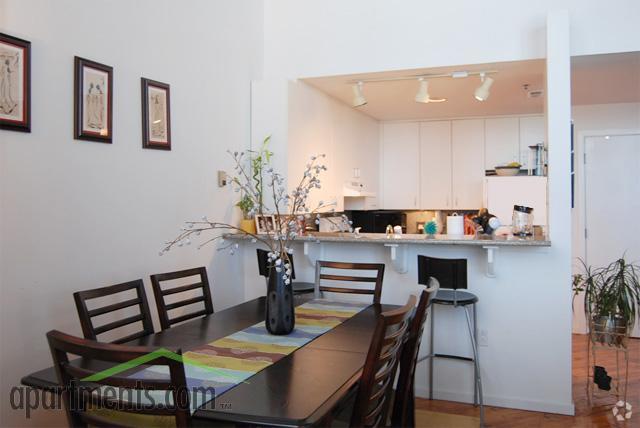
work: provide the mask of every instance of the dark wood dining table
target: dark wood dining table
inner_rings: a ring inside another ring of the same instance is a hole
[[[306,426],[321,425],[354,389],[361,374],[378,315],[397,306],[374,304],[270,366],[217,397],[214,401],[200,405],[193,415],[194,422],[201,426],[212,421],[223,421],[238,424],[281,426]],[[264,319],[265,298],[261,297],[215,313],[127,343],[131,345],[162,347],[187,351],[246,328]],[[58,384],[54,369],[51,367],[22,377],[22,384],[55,392]],[[109,367],[94,361],[78,359],[72,363],[84,367],[101,370]]]

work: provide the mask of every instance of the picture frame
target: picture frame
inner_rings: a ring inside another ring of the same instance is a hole
[[[142,148],[165,150],[171,150],[171,129],[170,106],[170,85],[165,83],[160,82],[145,78],[141,78],[142,118]]]
[[[113,67],[75,56],[74,61],[74,139],[112,144],[113,122]]]
[[[274,215],[255,215],[256,228],[257,234],[264,234],[273,233],[275,230],[275,226],[276,224]]]
[[[0,32],[0,129],[23,132],[31,132],[31,42]]]

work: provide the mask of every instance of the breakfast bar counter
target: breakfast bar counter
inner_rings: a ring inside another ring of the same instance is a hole
[[[498,247],[505,246],[514,247],[523,246],[546,247],[551,246],[551,242],[543,237],[517,237],[512,235],[498,236],[480,235],[476,236],[468,235],[463,236],[439,234],[432,237],[423,234],[419,234],[387,235],[383,233],[362,233],[358,234],[342,232],[313,232],[303,236],[296,237],[294,241],[319,243],[326,242],[334,242],[380,244],[445,245],[484,246],[493,246]],[[240,234],[228,234],[223,237],[230,240],[252,240],[251,236]]]

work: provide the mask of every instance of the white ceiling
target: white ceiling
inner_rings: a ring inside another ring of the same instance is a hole
[[[630,52],[628,53],[621,53],[572,57],[571,63],[572,73],[572,104],[574,105],[640,102],[640,52]]]
[[[445,74],[457,71],[469,71],[496,70],[490,97],[484,102],[477,101],[473,95],[480,82],[478,75],[460,79],[446,78],[430,79],[429,92],[432,98],[447,98],[447,102],[423,104],[413,101],[419,84],[416,79],[397,81],[364,83],[363,91],[368,103],[356,109],[378,120],[430,119],[460,117],[542,113],[544,108],[544,96],[530,99],[522,86],[528,83],[530,91],[544,89],[545,59],[534,60],[457,66],[312,78],[302,79],[307,83],[350,106],[353,95],[350,82],[357,80],[404,77],[425,74]],[[572,57],[572,104],[600,104],[624,102],[640,102],[640,52]]]
[[[397,81],[364,83],[363,91],[368,103],[356,109],[378,120],[395,120],[515,114],[534,113],[543,113],[544,98],[528,98],[522,84],[529,84],[531,89],[543,89],[545,60],[526,61],[420,69],[365,74],[324,77],[304,79],[308,84],[349,105],[353,97],[352,88],[348,82],[362,79],[393,78],[426,74],[445,74],[457,71],[469,71],[495,70],[499,73],[490,75],[495,80],[491,89],[491,96],[484,102],[479,102],[474,97],[474,92],[480,83],[480,78],[476,76],[455,79],[451,78],[438,78],[429,80],[429,91],[431,98],[447,98],[447,102],[422,104],[414,101],[418,86],[417,79]]]

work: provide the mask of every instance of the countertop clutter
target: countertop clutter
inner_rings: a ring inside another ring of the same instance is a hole
[[[489,246],[516,246],[551,247],[551,242],[544,237],[519,237],[510,235],[502,236],[480,235],[476,236],[470,235],[436,235],[432,237],[422,234],[412,234],[392,235],[388,237],[383,233],[363,233],[359,234],[342,232],[328,233],[315,232],[302,236],[296,237],[295,241],[306,242],[334,242],[357,243],[398,244],[437,245]],[[240,234],[226,234],[223,238],[231,240],[253,240],[251,236]]]

